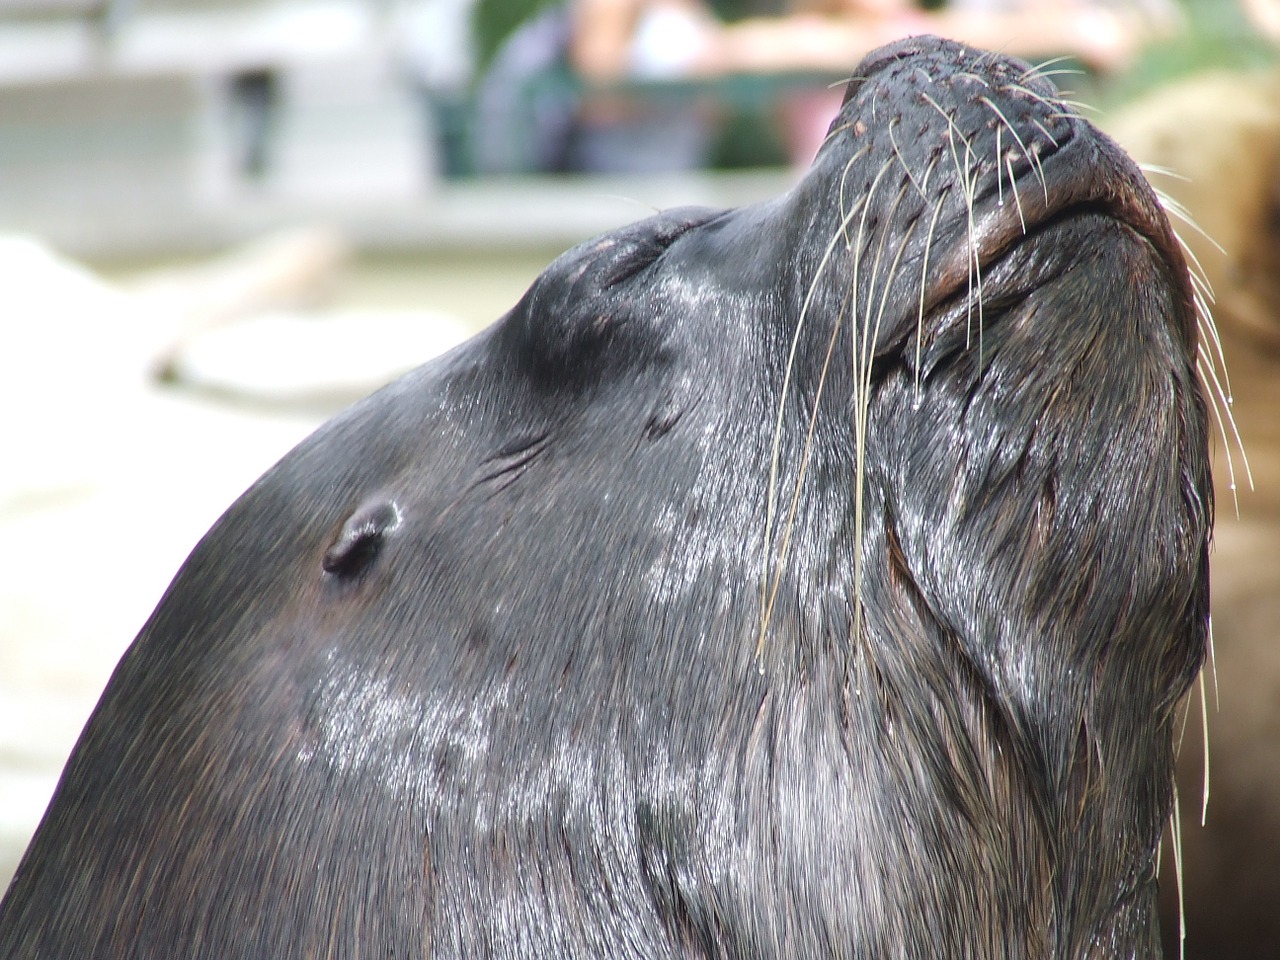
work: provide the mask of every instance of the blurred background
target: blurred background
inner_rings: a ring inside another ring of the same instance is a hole
[[[865,52],[899,36],[932,31],[1043,63],[1060,87],[1097,108],[1094,118],[1154,169],[1156,184],[1185,204],[1219,244],[1182,230],[1216,288],[1235,405],[1259,490],[1250,493],[1242,459],[1219,463],[1220,522],[1214,588],[1220,686],[1242,709],[1215,719],[1227,754],[1214,856],[1187,851],[1209,907],[1192,908],[1188,956],[1266,956],[1280,941],[1273,903],[1280,892],[1280,612],[1280,503],[1264,481],[1280,472],[1279,387],[1280,80],[1275,72],[1280,0],[368,0],[0,0],[0,890],[6,883],[105,680],[200,534],[263,470],[334,411],[498,319],[556,254],[589,236],[675,205],[743,205],[784,191],[811,160],[841,99],[840,83]],[[1239,785],[1233,795],[1231,748],[1240,741]],[[1198,759],[1186,791],[1199,797]]]

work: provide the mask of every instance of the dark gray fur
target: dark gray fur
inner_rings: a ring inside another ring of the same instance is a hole
[[[110,681],[0,910],[0,957],[62,960],[116,957],[869,958],[1155,958],[1155,852],[1171,803],[1173,714],[1204,656],[1211,505],[1203,403],[1194,373],[1195,323],[1185,265],[1150,192],[1127,159],[1018,62],[923,37],[868,57],[813,171],[786,197],[740,211],[671,211],[585,244],[559,258],[495,327],[333,419],[259,480],[201,541]],[[761,590],[767,568],[782,578],[761,643]],[[766,523],[778,411],[783,417],[773,524]],[[794,530],[783,554],[787,510],[798,485]]]

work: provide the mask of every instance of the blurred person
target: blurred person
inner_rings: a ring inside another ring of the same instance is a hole
[[[802,10],[824,13],[833,36],[843,28],[861,32],[873,20],[880,25],[880,43],[923,32],[954,38],[977,47],[1015,55],[1034,62],[1065,55],[1102,74],[1116,72],[1130,65],[1145,44],[1178,28],[1182,20],[1174,0],[954,0],[935,10],[922,10],[909,0],[800,0]],[[828,125],[840,107],[840,94],[815,92],[795,99],[783,122],[794,162],[807,165],[821,145]],[[1249,0],[1258,3],[1280,5],[1280,0]]]
[[[657,90],[646,90],[644,98],[606,89],[633,82],[693,80],[746,73],[826,72],[840,77],[867,52],[926,23],[909,0],[844,0],[838,19],[821,9],[799,11],[783,16],[757,17],[727,24],[718,20],[701,0],[579,0],[574,4],[570,62],[578,74],[599,90],[584,101],[576,147],[579,166],[586,169],[633,170],[677,170],[703,166],[716,132],[715,103],[683,93],[664,99]],[[815,115],[823,115],[823,130],[833,111],[830,94],[820,89],[816,93],[784,96],[784,134],[794,161],[809,159]]]
[[[817,27],[847,47],[853,55],[846,60],[846,69],[852,66],[867,52],[893,40],[921,33],[940,33],[929,16],[911,0],[800,0],[795,6],[793,16],[811,18]],[[840,88],[820,88],[795,93],[784,98],[779,124],[786,142],[790,160],[793,167],[804,168],[811,163],[826,137],[829,126],[839,109],[843,95]]]
[[[669,172],[703,167],[711,149],[718,125],[715,104],[705,97],[691,97],[681,90],[666,98],[654,90],[642,95],[608,88],[635,82],[667,81],[704,77],[716,71],[713,64],[722,28],[710,10],[697,0],[579,0],[571,6],[571,30],[567,61],[588,86],[607,89],[587,93],[581,103],[569,160],[575,169],[616,172]]]
[[[1032,59],[1069,54],[1094,70],[1106,72],[1124,68],[1147,42],[1180,28],[1183,19],[1176,0],[952,0],[924,9],[913,0],[793,0],[790,19],[805,18],[815,20],[828,35],[817,56],[826,60],[826,49],[839,44],[858,51],[868,36],[879,35],[877,44],[919,33],[936,33],[980,47]],[[1280,0],[1245,0],[1263,5],[1280,4]]]
[[[953,0],[939,10],[923,10],[914,0],[796,0],[783,16],[752,18],[728,25],[718,22],[699,0],[579,0],[575,8],[571,61],[578,73],[597,85],[631,79],[693,78],[752,72],[827,71],[840,76],[868,52],[887,42],[914,34],[935,33],[1036,61],[1066,55],[1103,74],[1127,68],[1146,43],[1177,28],[1181,14],[1171,0]],[[602,139],[628,131],[635,139],[619,145],[618,157],[640,157],[661,145],[664,123],[673,133],[663,157],[691,167],[697,150],[680,155],[677,146],[694,144],[698,127],[693,111],[680,118],[655,116],[629,130],[621,115],[628,109],[615,102],[594,104],[586,119],[589,137]],[[793,164],[806,165],[812,160],[840,103],[840,93],[817,89],[784,96],[780,124]],[[1265,5],[1280,0],[1250,0]]]
[[[1032,59],[1067,54],[1104,73],[1124,67],[1159,26],[1177,22],[1177,6],[1167,0],[957,0],[940,10],[923,10],[912,0],[795,0],[788,12],[727,23],[720,21],[703,0],[576,0],[550,9],[522,27],[495,61],[496,97],[510,101],[522,87],[520,75],[561,76],[561,85],[542,83],[530,106],[541,115],[533,134],[541,169],[658,173],[703,167],[715,140],[718,116],[714,99],[680,87],[680,81],[697,82],[733,74],[811,72],[843,76],[865,54],[887,42],[917,33],[933,33]],[[781,126],[792,162],[802,166],[813,158],[839,105],[840,94],[819,89],[784,96]],[[487,136],[525,141],[510,134],[511,125],[492,114],[483,120]]]
[[[447,177],[461,176],[471,169],[468,126],[471,107],[470,94],[475,75],[477,58],[471,34],[471,20],[476,0],[407,0],[392,7],[391,29],[401,72],[425,109],[426,135],[434,144],[432,152],[437,172]]]
[[[555,4],[521,23],[500,45],[476,86],[472,127],[470,131],[470,158],[474,171],[481,174],[556,173],[572,170],[569,154],[580,97],[569,73],[568,53],[571,36],[571,23],[568,8]]]
[[[1181,28],[1182,15],[1174,0],[997,0],[952,0],[932,17],[938,32],[974,45],[1013,54],[1032,61],[1063,55],[1071,56],[1091,69],[1105,74],[1119,71],[1129,66],[1144,46]]]
[[[681,85],[737,73],[820,71],[842,76],[862,54],[899,34],[873,23],[846,19],[834,27],[829,18],[810,14],[754,18],[730,24],[720,21],[703,0],[574,0],[545,9],[523,23],[502,45],[478,88],[475,158],[481,172],[559,171],[668,172],[704,167],[717,136],[719,113],[715,99]]]
[[[844,0],[834,5],[802,6],[780,15],[753,17],[730,23],[720,22],[702,0],[578,0],[573,4],[574,28],[571,56],[574,67],[586,78],[596,83],[616,81],[629,76],[645,79],[697,78],[736,73],[800,71],[849,71],[860,55],[929,23],[911,0]]]

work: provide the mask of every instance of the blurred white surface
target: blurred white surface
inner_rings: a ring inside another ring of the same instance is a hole
[[[268,467],[337,408],[461,339],[461,325],[440,315],[369,312],[310,319],[277,311],[266,318],[249,317],[184,336],[177,354],[168,354],[181,331],[173,318],[174,299],[125,292],[28,239],[0,236],[0,609],[0,885],[3,889],[54,787],[62,765],[118,658],[139,630],[188,552],[223,510]],[[156,385],[150,373],[161,354],[206,381],[198,391]]]

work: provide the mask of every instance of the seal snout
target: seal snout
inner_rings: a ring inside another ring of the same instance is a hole
[[[1126,224],[1148,241],[1175,276],[1185,272],[1177,244],[1152,190],[1122,151],[1067,104],[1051,81],[1028,63],[929,35],[894,42],[868,55],[856,71],[812,173],[836,219],[833,232],[843,237],[856,274],[863,277],[873,263],[882,283],[920,292],[923,308],[981,289],[980,275],[1029,236],[1074,212],[1099,213]]]

